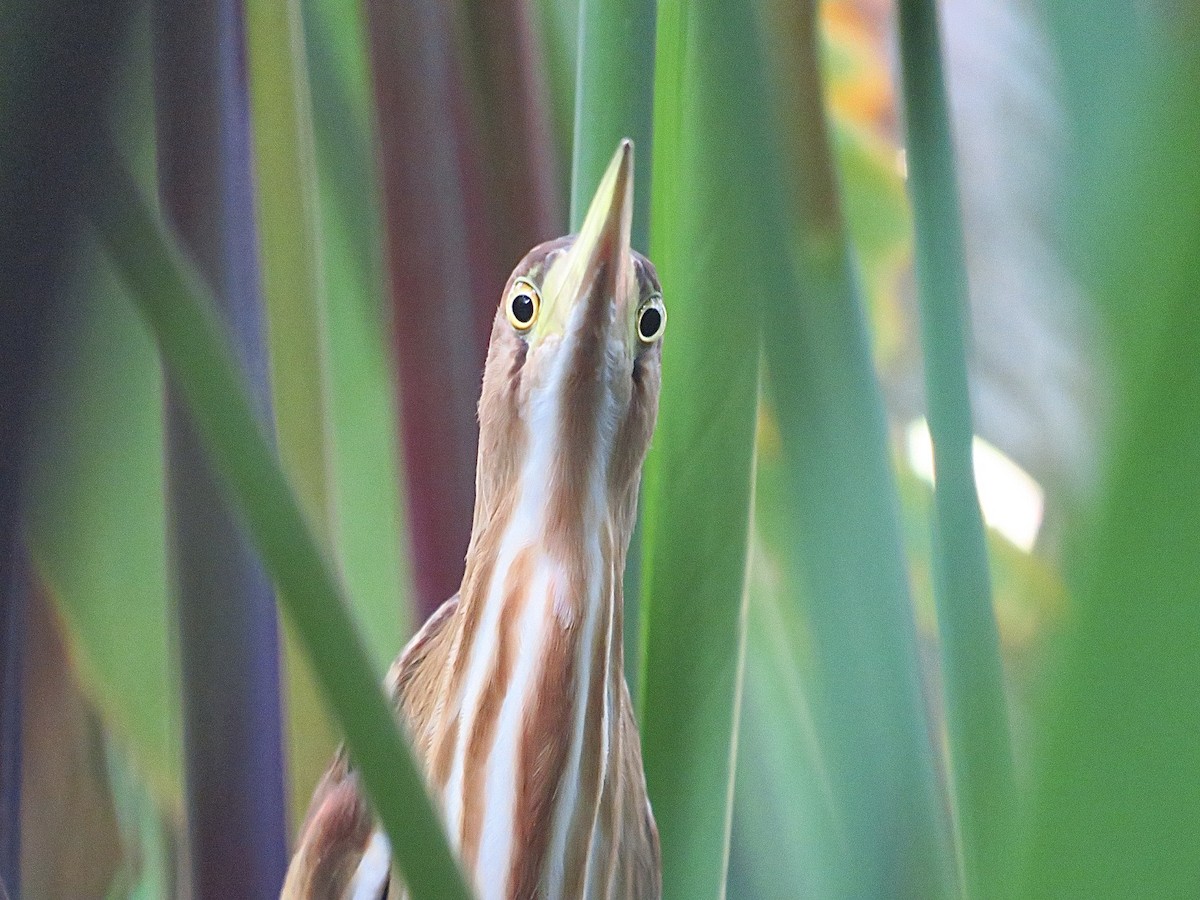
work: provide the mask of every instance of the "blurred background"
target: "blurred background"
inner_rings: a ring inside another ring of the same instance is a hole
[[[881,0],[366,0],[362,4],[288,0],[2,0],[0,27],[0,878],[11,897],[269,896],[278,889],[291,839],[340,734],[300,639],[276,608],[273,588],[177,384],[187,360],[169,353],[129,259],[159,266],[159,249],[114,236],[105,198],[124,189],[145,200],[213,313],[311,531],[335,571],[377,677],[421,621],[457,589],[472,516],[477,394],[491,318],[509,270],[532,245],[570,231],[620,136],[636,140],[637,244],[658,264],[672,321],[665,339],[663,409],[643,488],[643,518],[627,580],[627,674],[642,717],[648,785],[662,832],[666,897],[1196,896],[1200,891],[1200,383],[1199,253],[1200,13],[1170,4],[959,0],[939,5]]]

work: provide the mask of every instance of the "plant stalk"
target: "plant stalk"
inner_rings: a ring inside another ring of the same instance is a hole
[[[272,587],[220,488],[220,478],[203,446],[200,431],[173,372],[169,374],[167,396],[167,495],[170,538],[169,549],[180,633],[187,812],[192,886],[199,897],[272,897],[280,891],[287,862],[286,815],[280,698],[279,641]],[[264,346],[252,179],[248,89],[245,79],[241,3],[235,0],[156,0],[152,12],[159,191],[164,213],[180,235],[216,299],[218,313],[247,377],[255,414],[264,424],[270,420],[267,362]]]
[[[278,598],[293,622],[332,710],[337,716],[355,764],[389,839],[399,868],[413,897],[429,900],[465,900],[471,897],[446,840],[415,757],[399,730],[352,623],[332,569],[318,545],[276,461],[270,443],[244,389],[238,366],[223,338],[202,281],[161,228],[114,152],[109,150],[105,182],[111,189],[106,203],[98,209],[96,222],[106,248],[131,292],[187,405],[223,486],[278,589]]]
[[[992,896],[999,890],[1011,853],[1014,823],[1011,746],[998,633],[994,612],[985,534],[975,483],[972,456],[973,433],[966,356],[969,333],[968,281],[955,162],[935,3],[931,0],[899,0],[899,23],[907,145],[908,184],[914,212],[915,263],[926,381],[927,410],[935,468],[933,565],[949,743],[949,766],[965,894],[970,897]]]

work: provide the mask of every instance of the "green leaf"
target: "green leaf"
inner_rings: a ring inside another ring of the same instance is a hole
[[[624,137],[633,140],[635,156],[634,206],[631,235],[633,247],[644,254],[647,250],[652,174],[654,51],[656,13],[654,0],[621,0],[617,2],[583,0],[578,11],[577,71],[575,79],[575,115],[571,185],[571,230],[577,231],[614,150]],[[641,522],[639,517],[627,556],[624,577],[624,654],[626,675],[634,702],[638,702],[640,659]]]
[[[70,291],[74,312],[59,323],[47,360],[48,377],[36,427],[27,520],[31,550],[68,627],[73,658],[81,669],[80,681],[165,811],[182,813],[179,677],[167,604],[162,378],[153,343],[103,258],[89,246],[76,260]]]
[[[298,0],[279,2],[248,0],[246,10],[252,113],[254,118],[256,193],[261,250],[260,266],[268,317],[272,390],[280,458],[294,485],[315,533],[328,543],[334,511],[328,481],[324,334],[325,304],[314,143],[303,32]]]
[[[895,364],[905,345],[907,332],[912,328],[903,296],[904,287],[911,275],[913,242],[911,209],[905,191],[905,182],[897,166],[895,150],[874,134],[850,122],[833,117],[831,110],[829,126],[839,180],[838,185],[845,224],[859,273],[876,363],[884,370]]]
[[[325,302],[315,156],[307,67],[299,0],[247,0],[246,33],[254,143],[259,243],[259,261],[266,317],[272,399],[279,455],[312,529],[329,552],[336,553],[337,543],[333,538],[336,514],[331,477],[325,353]],[[335,749],[335,736],[319,696],[314,676],[302,656],[293,628],[285,627],[286,701],[292,820],[301,822],[311,794]]]
[[[784,213],[776,206],[763,217],[775,230],[759,239],[768,244],[764,337],[772,407],[777,417],[784,475],[776,501],[785,507],[791,538],[780,563],[797,596],[806,623],[813,718],[833,813],[840,825],[819,859],[823,871],[811,875],[826,896],[857,897],[906,896],[935,897],[948,893],[951,865],[921,687],[921,670],[881,402],[839,200],[817,62],[816,3],[776,4],[765,33],[771,35],[776,95],[795,104],[780,117],[786,164],[774,181],[785,190],[798,234],[783,231]],[[824,814],[819,807],[809,813],[819,825]]]
[[[313,111],[317,145],[328,325],[327,341],[330,400],[329,409],[338,518],[336,532],[346,585],[377,672],[385,672],[410,630],[412,587],[403,528],[405,521],[390,334],[385,307],[381,225],[370,112],[371,98],[361,9],[337,15],[325,3],[309,2],[304,19],[312,63]]]
[[[796,597],[800,587],[782,562],[792,554],[792,510],[785,500],[786,480],[777,427],[767,415],[760,418],[754,532],[751,548],[746,670],[739,746],[729,895],[739,899],[782,900],[797,896],[831,896],[830,861],[836,859],[842,825],[838,820],[813,711],[812,650],[807,623]]]
[[[1108,2],[1053,9],[1050,32],[1063,73],[1072,151],[1061,198],[1067,256],[1105,324],[1109,343],[1095,349],[1113,363],[1115,409],[1108,437],[1108,471],[1098,503],[1070,540],[1071,607],[1053,696],[1042,711],[1030,829],[1031,856],[1024,897],[1191,896],[1200,884],[1199,819],[1200,707],[1195,698],[1200,678],[1200,516],[1200,444],[1195,437],[1200,408],[1200,325],[1194,301],[1200,291],[1200,130],[1193,103],[1200,80],[1200,18],[1193,9],[1145,10]]]
[[[646,253],[650,211],[656,6],[653,0],[582,0],[580,7],[577,62],[570,220],[572,230],[578,229],[615,148],[623,137],[632,139],[637,157],[631,242],[636,250]]]
[[[677,0],[660,4],[656,54],[653,186],[651,204],[651,255],[662,281],[669,322],[663,345],[663,381],[657,430],[645,471],[642,681],[639,700],[647,783],[661,838],[665,897],[700,898],[723,896],[727,864],[738,711],[742,675],[748,528],[750,523],[759,368],[758,306],[764,290],[759,219],[767,186],[760,165],[772,156],[765,138],[762,73],[753,17],[746,3],[717,4]]]
[[[146,791],[144,782],[140,780],[119,748],[110,743],[105,748],[106,776],[112,792],[117,821],[121,832],[122,862],[107,893],[109,900],[151,900],[171,894],[172,861],[168,831],[160,809]]]
[[[1014,789],[1009,728],[983,523],[975,483],[972,456],[973,427],[967,378],[966,343],[969,331],[966,263],[936,9],[932,0],[901,0],[898,10],[908,144],[909,189],[914,209],[916,264],[929,423],[935,468],[933,567],[948,731],[949,764],[959,848],[967,897],[990,896],[1000,890],[1011,859],[1014,819]]]
[[[277,588],[280,601],[295,625],[329,703],[335,711],[365,785],[390,840],[397,864],[415,898],[466,898],[470,896],[445,837],[413,753],[399,731],[352,624],[331,567],[309,529],[299,505],[257,425],[228,348],[224,346],[199,279],[164,234],[117,158],[108,154],[103,168],[109,193],[95,213],[101,235],[158,342],[161,353],[186,401],[198,430]]]

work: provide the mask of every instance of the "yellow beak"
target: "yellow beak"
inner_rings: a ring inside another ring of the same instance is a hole
[[[577,238],[567,253],[554,264],[543,282],[543,330],[548,333],[563,334],[574,311],[580,304],[597,305],[615,304],[615,321],[633,320],[628,307],[635,292],[631,256],[631,236],[633,177],[633,145],[629,139],[622,139],[595,193]]]

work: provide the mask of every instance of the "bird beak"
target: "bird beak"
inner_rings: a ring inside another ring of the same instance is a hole
[[[631,255],[631,232],[633,177],[633,145],[629,139],[623,139],[607,169],[593,198],[577,238],[567,253],[554,264],[545,281],[544,291],[550,307],[546,330],[552,333],[564,334],[578,306],[588,306],[588,311],[582,314],[579,327],[590,321],[592,328],[606,329],[615,316],[617,321],[631,320],[630,299],[635,292]]]

